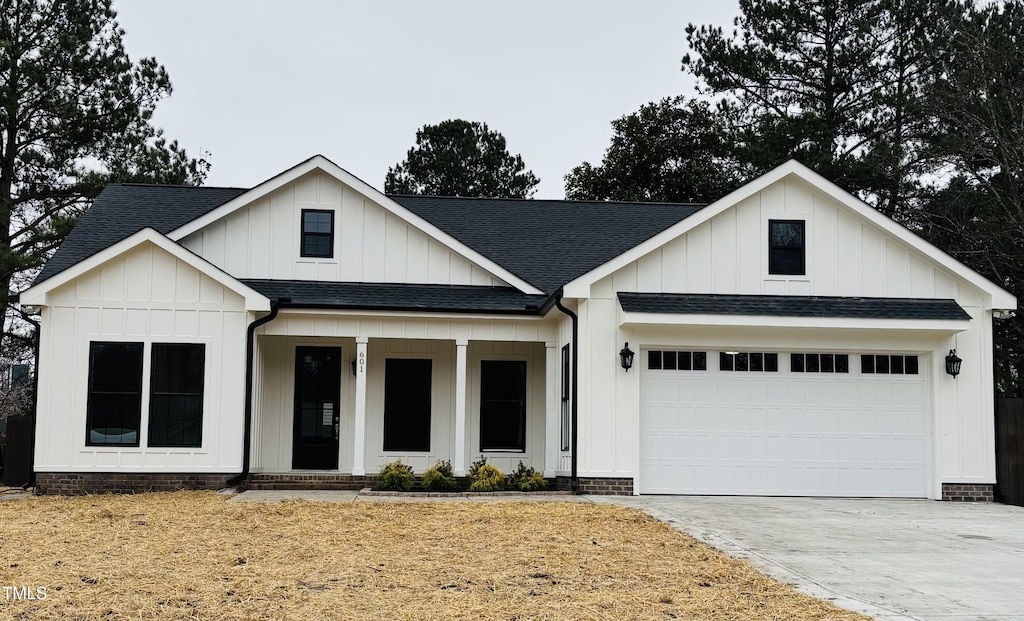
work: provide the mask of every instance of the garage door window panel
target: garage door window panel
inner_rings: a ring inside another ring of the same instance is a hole
[[[720,352],[720,370],[725,371],[748,372],[778,372],[778,354],[761,352]]]
[[[892,354],[884,355],[869,355],[861,355],[861,374],[917,375],[919,371],[919,361],[917,356],[913,355]]]
[[[707,352],[689,351],[650,350],[648,354],[648,370],[707,371]]]

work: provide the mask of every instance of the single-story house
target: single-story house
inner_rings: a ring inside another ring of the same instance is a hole
[[[35,463],[39,492],[221,487],[362,487],[387,462],[400,459],[419,472],[445,458],[460,476],[481,456],[507,473],[521,461],[570,488],[595,493],[768,495],[941,498],[991,496],[994,482],[993,319],[1018,306],[1012,295],[799,163],[789,162],[708,205],[387,196],[318,155],[250,189],[122,184],[107,186],[20,300],[42,316]]]

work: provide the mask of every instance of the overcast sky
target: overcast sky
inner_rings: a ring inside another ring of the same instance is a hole
[[[191,152],[210,151],[212,168],[207,185],[252,186],[319,152],[376,188],[382,188],[387,169],[404,158],[420,126],[453,118],[484,122],[507,137],[509,152],[522,154],[528,168],[542,179],[536,198],[563,198],[565,173],[583,161],[599,162],[611,136],[610,121],[662,97],[692,92],[693,82],[680,71],[687,22],[728,26],[738,11],[736,0],[526,0],[498,2],[477,0],[383,1],[281,0],[114,0],[131,57],[155,56],[168,70],[174,86],[174,95],[160,103],[154,122]]]

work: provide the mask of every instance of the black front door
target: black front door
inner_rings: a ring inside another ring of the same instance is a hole
[[[315,469],[332,470],[338,468],[339,452],[340,412],[341,349],[337,347],[296,347],[295,400],[292,469]]]

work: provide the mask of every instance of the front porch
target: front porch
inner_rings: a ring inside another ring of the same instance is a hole
[[[381,465],[399,459],[420,474],[439,460],[450,460],[457,476],[464,476],[472,462],[483,457],[507,474],[521,461],[550,478],[569,475],[570,452],[563,450],[563,436],[569,438],[560,387],[560,349],[554,324],[537,319],[460,318],[346,315],[340,312],[286,311],[257,332],[254,362],[253,405],[250,488],[354,489],[372,484]]]

